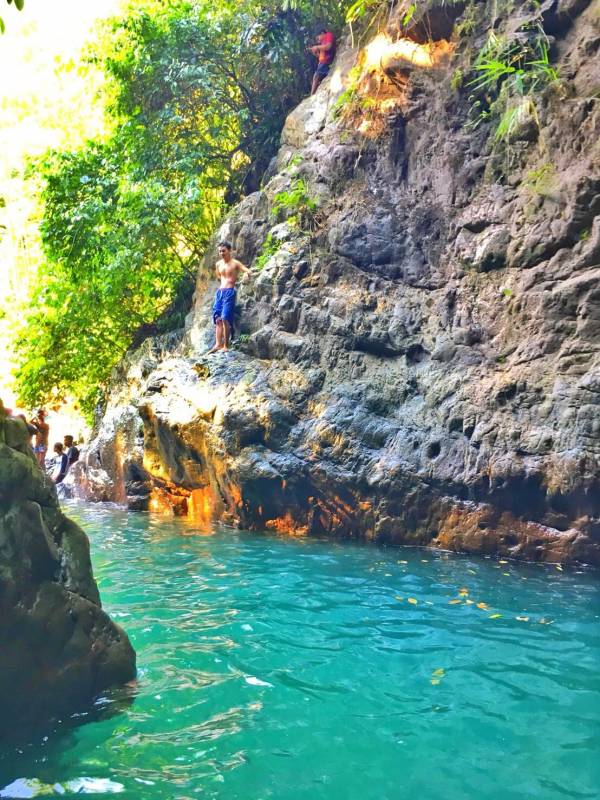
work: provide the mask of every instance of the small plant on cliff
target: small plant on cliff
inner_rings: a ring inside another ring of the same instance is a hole
[[[295,222],[302,228],[315,229],[317,224],[318,201],[310,195],[306,181],[302,178],[295,178],[292,182],[289,190],[280,192],[275,196],[272,211],[274,218],[279,221],[286,220],[291,223]]]
[[[270,233],[269,232],[263,244],[260,252],[256,259],[254,264],[257,270],[262,270],[268,262],[278,251],[282,247],[282,242]]]
[[[471,119],[469,125],[474,128],[491,117],[497,117],[498,121],[494,138],[509,142],[518,127],[529,118],[539,127],[535,95],[548,85],[559,82],[558,70],[551,65],[549,58],[549,45],[547,37],[540,24],[524,31],[520,38],[507,39],[492,31],[474,63],[473,69],[474,77],[467,85],[471,88]]]
[[[546,162],[537,168],[528,172],[525,178],[524,185],[532,194],[542,196],[550,195],[556,183],[556,171],[553,164]]]

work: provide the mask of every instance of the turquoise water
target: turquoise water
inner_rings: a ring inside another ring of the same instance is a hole
[[[106,608],[127,629],[138,652],[139,680],[135,687],[103,696],[90,710],[0,754],[0,797],[67,796],[92,793],[100,797],[238,800],[483,800],[600,798],[600,580],[598,574],[515,564],[405,548],[399,549],[267,536],[222,529],[209,536],[197,535],[189,522],[155,520],[113,509],[73,507],[70,512],[84,524],[92,541],[94,566]]]

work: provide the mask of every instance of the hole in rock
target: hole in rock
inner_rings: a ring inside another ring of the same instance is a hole
[[[416,344],[409,347],[406,353],[406,359],[408,363],[413,364],[420,363],[428,356],[428,352],[420,344]]]
[[[463,418],[454,418],[450,420],[449,427],[449,432],[458,432],[462,433],[463,429]]]
[[[437,458],[440,454],[441,450],[441,446],[439,442],[433,442],[428,445],[427,450],[427,456],[432,459]]]

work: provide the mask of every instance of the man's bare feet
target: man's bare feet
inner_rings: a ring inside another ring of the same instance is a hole
[[[206,355],[210,355],[215,353],[216,352],[220,349],[222,349],[217,345],[216,345],[211,348],[211,349],[207,351]]]

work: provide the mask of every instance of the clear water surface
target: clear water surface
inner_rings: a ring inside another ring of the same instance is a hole
[[[600,798],[600,575],[425,551],[251,534],[225,529],[201,536],[190,523],[153,518],[112,508],[73,506],[69,512],[83,523],[92,541],[93,561],[106,609],[127,629],[138,652],[139,678],[136,687],[105,694],[90,709],[0,753],[0,797],[73,796],[78,793],[135,798],[250,800],[560,800]]]

